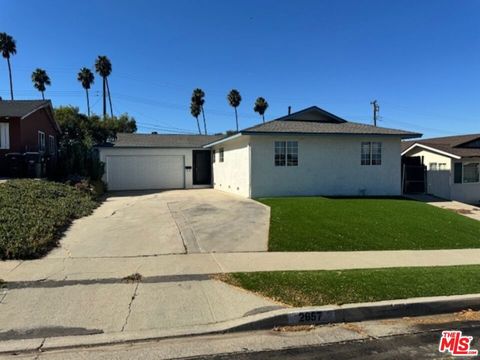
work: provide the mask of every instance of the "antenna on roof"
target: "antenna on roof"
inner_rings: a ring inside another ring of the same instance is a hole
[[[291,106],[288,106],[288,115],[292,114],[291,113]]]
[[[377,101],[378,100],[373,100],[375,101],[371,101],[370,103],[373,107],[373,116],[374,126],[376,127],[377,125],[378,111],[379,113],[380,107]]]

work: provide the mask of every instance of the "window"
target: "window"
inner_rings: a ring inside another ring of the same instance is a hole
[[[478,183],[480,179],[479,178],[479,163],[464,163],[463,166],[463,183]]]
[[[9,123],[3,122],[4,123],[0,123],[0,149],[9,149]]]
[[[219,162],[224,162],[224,150],[225,149],[221,148],[219,150]]]
[[[215,163],[216,159],[216,152],[217,151],[213,150],[212,155],[212,162]]]
[[[361,165],[381,165],[382,161],[382,142],[361,142]]]
[[[439,171],[444,170],[446,170],[446,163],[438,163],[438,169]]]
[[[454,164],[454,184],[469,183],[480,183],[480,163],[470,162],[462,163],[458,162]]]
[[[38,149],[41,153],[41,151],[45,151],[45,133],[40,131],[38,131]]]
[[[48,147],[50,155],[54,155],[55,153],[56,144],[55,141],[55,137],[51,135],[49,135],[49,143]]]
[[[437,163],[430,163],[429,166],[429,170],[433,171],[437,171],[438,170]]]
[[[274,162],[275,166],[298,166],[298,141],[274,141],[274,152],[275,150]]]

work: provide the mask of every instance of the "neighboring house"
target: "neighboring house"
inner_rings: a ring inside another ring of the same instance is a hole
[[[100,160],[105,163],[105,171],[104,180],[107,184],[109,190],[133,190],[186,188],[210,186],[212,180],[211,151],[203,148],[204,144],[220,139],[225,136],[184,135],[144,134],[130,134],[118,133],[115,143],[99,146],[98,148]]]
[[[213,169],[213,179],[206,175],[200,183],[245,197],[307,195],[344,195],[348,196],[369,195],[401,195],[401,139],[420,137],[421,134],[349,122],[317,107],[310,108],[241,131],[231,136],[208,137],[202,136],[120,134],[112,148],[100,147],[100,159],[106,163],[105,179],[111,190],[178,188],[189,188],[199,183],[195,175],[198,170],[208,173]],[[211,156],[213,167],[209,160]]]
[[[60,128],[54,119],[52,105],[49,100],[0,100],[0,173],[7,174],[10,170],[6,155],[9,154],[16,154],[23,156],[27,153],[38,153],[38,157],[42,159],[47,167],[52,167],[56,164],[57,154],[57,147],[58,137],[61,132]],[[29,154],[28,156],[36,157],[36,154]]]
[[[480,134],[463,135],[426,139],[415,141],[407,141],[402,143],[402,156],[407,157],[419,157],[421,162],[427,167],[427,193],[443,198],[455,200],[468,203],[480,203],[480,176],[479,172],[480,162]]]

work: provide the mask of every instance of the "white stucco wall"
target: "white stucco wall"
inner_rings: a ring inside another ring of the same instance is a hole
[[[241,137],[213,147],[215,151],[215,161],[213,164],[213,184],[214,188],[220,190],[236,194],[245,197],[250,197],[250,169],[249,156],[250,158],[249,136],[241,136]],[[224,148],[224,161],[220,163],[220,148]]]
[[[157,155],[167,155],[184,156],[184,161],[185,167],[192,167],[192,149],[186,148],[98,148],[99,152],[99,157],[102,162],[107,163],[107,156],[119,156],[124,155],[137,156],[148,155],[146,156]],[[193,177],[193,173],[191,169],[185,169],[185,188],[192,188]],[[105,172],[103,179],[108,185],[107,176]]]
[[[451,179],[451,198],[458,201],[467,203],[476,204],[480,204],[480,183],[470,183],[454,184],[453,170],[452,172]],[[471,158],[467,159],[457,160],[452,160],[452,169],[455,162],[461,162],[465,163],[472,162],[476,162],[480,163],[480,158]]]
[[[417,147],[410,151],[405,154],[405,156],[413,157],[416,156],[420,156],[424,158],[424,165],[426,165],[428,170],[430,170],[430,163],[445,163],[446,165],[444,170],[451,170],[451,158],[447,156],[441,154],[435,153],[431,151]]]
[[[286,136],[259,135],[251,137],[250,143],[251,149],[251,197],[306,195],[387,195],[392,196],[401,194],[401,157],[400,138],[395,137],[331,135],[307,136]],[[298,166],[286,167],[275,167],[274,162],[274,142],[284,140],[298,141],[298,150],[299,162]],[[361,166],[361,143],[366,141],[382,142],[382,166]]]

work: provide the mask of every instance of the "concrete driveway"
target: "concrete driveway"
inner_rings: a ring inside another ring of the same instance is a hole
[[[75,221],[60,241],[60,246],[49,254],[48,258],[83,257],[127,257],[206,252],[234,252],[267,251],[270,212],[268,208],[255,201],[241,198],[211,189],[195,189],[169,191],[150,193],[124,193],[112,194],[91,216]]]

